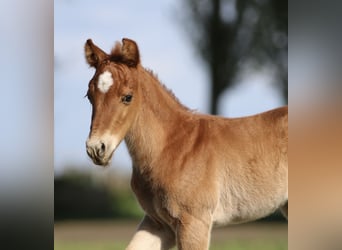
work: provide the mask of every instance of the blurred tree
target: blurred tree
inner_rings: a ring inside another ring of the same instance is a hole
[[[277,81],[284,97],[284,102],[287,103],[288,96],[287,87],[288,74],[287,73],[287,56],[288,46],[287,42],[288,30],[288,0],[185,0],[185,8],[186,20],[184,20],[185,28],[196,47],[199,53],[209,70],[211,85],[211,103],[210,112],[217,115],[218,109],[218,100],[221,93],[227,88],[231,87],[238,72],[245,63],[258,67],[265,65],[271,66],[275,70]]]
[[[123,176],[117,175],[106,175],[106,182],[101,178],[86,172],[75,171],[69,171],[54,179],[54,216],[55,220],[72,219],[102,219],[106,218],[117,219],[139,219],[143,217],[143,212],[130,189],[127,179],[127,185],[123,185]]]

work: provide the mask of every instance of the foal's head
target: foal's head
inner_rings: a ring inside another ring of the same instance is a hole
[[[95,164],[100,165],[109,165],[108,164],[115,149],[124,138],[137,114],[139,99],[137,83],[136,77],[138,64],[140,63],[138,47],[134,41],[127,39],[122,39],[122,45],[117,43],[111,54],[107,54],[99,48],[89,38],[85,45],[85,55],[87,63],[96,69],[95,73],[89,84],[87,96],[92,106],[92,116],[89,136],[86,142],[87,152]]]

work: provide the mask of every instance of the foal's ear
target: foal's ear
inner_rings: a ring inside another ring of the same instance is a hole
[[[129,66],[135,67],[140,63],[140,59],[139,50],[137,45],[135,41],[125,38],[123,38],[122,41],[122,47],[121,51],[122,57],[123,62]]]
[[[85,51],[85,55],[87,63],[91,66],[96,68],[104,59],[108,58],[108,56],[104,51],[99,48],[93,43],[91,39],[88,39],[86,42],[84,47]]]

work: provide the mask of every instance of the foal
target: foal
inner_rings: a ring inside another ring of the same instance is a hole
[[[114,47],[110,54],[105,53],[89,39],[85,45],[85,56],[88,64],[96,69],[94,76],[90,81],[87,95],[92,106],[92,114],[90,132],[86,144],[87,152],[95,164],[107,166],[113,153],[122,140],[126,142],[133,164],[131,186],[140,204],[146,213],[127,249],[144,249],[148,250],[169,249],[175,245],[180,249],[204,250],[209,248],[210,234],[213,225],[220,225],[240,223],[258,219],[268,215],[280,208],[287,218],[288,183],[288,108],[284,107],[248,117],[231,119],[215,116],[200,114],[191,111],[179,103],[172,93],[165,88],[152,73],[141,66],[138,46],[133,40],[124,39]]]

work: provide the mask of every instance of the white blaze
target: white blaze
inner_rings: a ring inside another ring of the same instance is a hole
[[[98,80],[98,84],[97,86],[99,90],[103,93],[106,93],[113,84],[114,80],[113,81],[112,74],[108,71],[106,71],[100,75]]]

